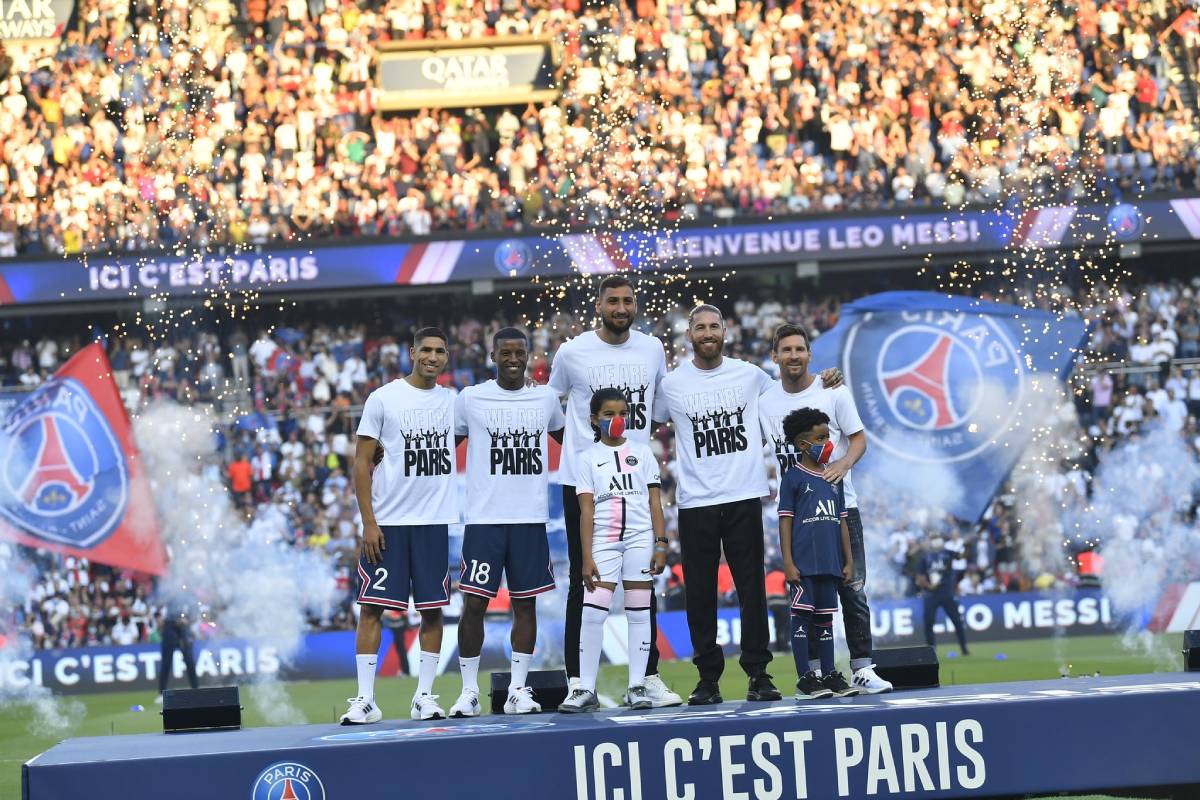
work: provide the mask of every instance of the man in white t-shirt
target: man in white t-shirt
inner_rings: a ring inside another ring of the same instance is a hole
[[[653,411],[654,421],[674,423],[678,468],[676,502],[688,624],[699,681],[688,700],[689,705],[704,705],[722,702],[718,683],[726,662],[717,638],[717,574],[723,551],[737,590],[741,620],[741,666],[750,678],[747,700],[778,700],[781,696],[765,669],[771,659],[765,585],[765,556],[761,498],[769,494],[759,423],[759,397],[774,385],[768,375],[756,365],[723,356],[726,327],[720,310],[704,303],[690,311],[687,338],[694,351],[693,359],[681,363],[663,379]]]
[[[358,568],[360,613],[356,641],[358,693],[341,719],[342,725],[378,722],[383,714],[374,701],[374,680],[382,633],[382,613],[389,608],[408,610],[410,595],[421,615],[419,683],[411,705],[411,719],[438,719],[446,717],[431,692],[438,665],[443,631],[442,608],[449,604],[449,524],[459,522],[454,462],[454,395],[435,381],[448,364],[447,337],[437,327],[417,330],[410,351],[412,372],[373,391],[366,400],[358,429],[353,474],[363,529]],[[377,448],[382,446],[382,460],[375,466]]]
[[[459,587],[465,596],[458,628],[459,660],[463,691],[450,710],[451,717],[470,717],[480,714],[478,671],[484,636],[484,618],[490,600],[498,594],[502,575],[506,578],[513,616],[510,684],[504,710],[506,714],[536,713],[541,710],[526,682],[533,656],[537,630],[536,596],[555,588],[547,538],[549,454],[547,436],[561,443],[565,419],[556,391],[546,386],[526,384],[529,349],[528,335],[515,328],[504,328],[494,334],[491,356],[498,378],[464,389],[455,400],[455,437],[468,439],[465,522]]]
[[[760,400],[762,430],[772,456],[777,459],[780,479],[786,471],[798,462],[800,457],[782,431],[782,421],[790,412],[802,408],[817,409],[829,417],[830,440],[835,448],[822,476],[831,483],[842,482],[854,563],[854,581],[838,583],[838,589],[851,659],[852,685],[872,694],[891,691],[892,684],[880,678],[874,671],[869,607],[865,593],[866,566],[862,523],[850,471],[866,452],[867,438],[850,389],[845,384],[828,389],[808,370],[811,357],[808,334],[801,326],[785,323],[777,328],[772,337],[772,359],[780,368],[780,379]]]
[[[619,388],[627,398],[628,424],[624,436],[632,442],[648,444],[652,428],[651,413],[659,385],[667,370],[662,343],[656,338],[632,329],[638,310],[633,286],[626,276],[612,273],[599,283],[596,307],[601,325],[562,344],[554,356],[548,385],[567,400],[567,421],[559,470],[569,557],[569,578],[564,631],[564,660],[572,692],[579,688],[580,635],[584,592],[580,538],[580,507],[577,499],[575,467],[581,456],[595,444],[590,419],[590,404],[594,392],[605,387]],[[653,707],[675,706],[683,702],[659,677],[655,602],[651,604],[651,646],[644,685]]]

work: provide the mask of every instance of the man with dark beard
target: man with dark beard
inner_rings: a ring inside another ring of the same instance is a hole
[[[590,420],[590,401],[596,390],[612,386],[625,394],[629,413],[625,437],[634,442],[649,443],[652,409],[658,387],[667,370],[663,347],[657,339],[631,328],[638,314],[634,288],[627,277],[614,273],[600,282],[596,308],[601,325],[563,344],[554,356],[549,385],[567,399],[567,421],[560,466],[569,559],[569,582],[565,622],[564,657],[571,690],[579,688],[580,633],[583,605],[582,553],[580,539],[580,509],[576,494],[575,463],[595,442]],[[659,675],[655,603],[651,603],[651,647],[644,686],[654,708],[682,704],[682,699],[664,684]]]

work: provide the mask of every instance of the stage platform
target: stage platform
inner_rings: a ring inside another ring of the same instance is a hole
[[[832,701],[745,703],[639,712],[617,710],[574,716],[549,713],[518,718],[501,716],[422,723],[394,720],[360,728],[314,725],[221,732],[97,737],[66,740],[23,767],[24,800],[168,798],[172,800],[341,800],[351,798],[469,797],[568,800],[746,800],[750,798],[981,797],[1067,790],[1200,783],[1200,674],[1159,674],[952,687]]]

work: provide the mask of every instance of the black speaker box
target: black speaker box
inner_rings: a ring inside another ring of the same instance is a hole
[[[545,670],[541,671],[530,671],[525,684],[532,689],[534,698],[542,707],[543,711],[556,710],[567,695],[567,678],[564,670]],[[510,680],[510,672],[492,672],[491,677],[491,708],[493,714],[502,714],[507,697]]]
[[[934,648],[929,646],[875,649],[872,654],[876,673],[882,678],[891,682],[898,689],[936,688],[940,686],[938,657]]]
[[[1184,659],[1184,667],[1185,671],[1200,671],[1200,630],[1188,630],[1184,632],[1184,647],[1183,651]]]
[[[241,727],[241,710],[238,686],[192,689],[168,689],[163,694],[163,708],[162,712],[164,733],[212,729],[237,729]]]

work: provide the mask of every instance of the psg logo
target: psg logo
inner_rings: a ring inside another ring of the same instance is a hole
[[[496,249],[494,257],[494,262],[497,269],[502,275],[509,277],[523,274],[532,264],[532,255],[529,248],[524,242],[514,239],[509,239],[500,243]]]
[[[251,800],[325,800],[326,796],[324,787],[320,779],[314,771],[303,765],[295,762],[279,762],[268,767],[257,777],[252,789]]]
[[[1143,231],[1144,221],[1141,212],[1136,206],[1122,203],[1117,205],[1110,209],[1107,216],[1107,225],[1114,238],[1120,241],[1129,241],[1137,239]]]
[[[869,314],[849,331],[843,356],[845,377],[873,440],[895,454],[916,461],[957,461],[972,457],[1011,428],[1020,407],[1025,369],[1003,323],[982,315],[924,312]]]
[[[77,381],[69,378],[52,378],[12,412],[4,424],[3,451],[3,502],[0,507],[2,517],[28,534],[52,542],[86,549],[108,538],[122,521],[129,501],[129,478],[126,463],[111,426],[90,395]]]

